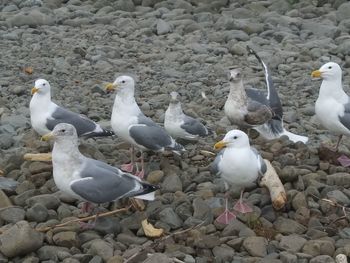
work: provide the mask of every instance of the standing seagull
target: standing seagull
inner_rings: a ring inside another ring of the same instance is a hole
[[[221,149],[225,147],[217,156],[213,163],[211,165],[211,173],[220,175],[224,179],[226,188],[228,191],[229,186],[241,190],[240,199],[235,203],[234,210],[243,213],[251,212],[252,208],[248,205],[242,199],[244,188],[257,180],[259,176],[263,176],[267,169],[265,162],[256,149],[250,146],[247,134],[239,130],[230,130],[225,136],[222,141],[217,142],[214,146],[215,149]],[[217,219],[218,222],[227,224],[237,216],[228,210],[228,198],[226,195],[226,209]]]
[[[247,46],[248,52],[256,57],[263,67],[264,71],[267,88],[267,93],[256,89],[244,89],[241,70],[237,69],[232,69],[230,72],[230,92],[227,100],[225,104],[225,114],[232,123],[245,128],[251,127],[258,131],[262,136],[268,140],[278,138],[284,135],[286,135],[291,141],[296,142],[300,141],[304,143],[308,141],[307,137],[294,134],[286,130],[283,126],[283,111],[279,97],[273,83],[269,69],[262,59],[258,55],[254,50]]]
[[[59,123],[68,123],[72,125],[76,128],[78,136],[90,138],[90,137],[109,136],[113,135],[115,133],[104,129],[98,124],[84,116],[77,114],[57,105],[51,101],[51,88],[49,82],[43,79],[39,79],[35,81],[35,86],[31,92],[33,96],[30,102],[30,111],[31,123],[34,130],[41,135],[47,134],[49,132]]]
[[[168,108],[165,113],[164,126],[166,130],[172,137],[176,139],[178,138],[188,140],[197,140],[201,137],[208,136],[210,132],[208,130],[200,121],[189,116],[184,113],[181,107],[181,103],[178,98],[179,94],[176,92],[170,92],[171,99]]]
[[[328,62],[319,69],[312,72],[312,77],[318,78],[320,77],[323,79],[320,87],[319,94],[315,104],[315,112],[318,119],[324,127],[339,136],[335,149],[337,151],[343,135],[350,136],[350,100],[348,95],[344,91],[342,85],[342,71],[339,65],[333,62]],[[344,167],[350,166],[350,159],[344,155],[337,159]]]
[[[145,150],[151,150],[157,152],[161,152],[168,150],[178,153],[184,150],[183,146],[175,142],[175,141],[171,136],[167,134],[165,130],[158,125],[151,119],[144,115],[136,103],[134,95],[134,79],[128,76],[120,76],[115,80],[113,84],[107,84],[107,91],[116,90],[116,94],[111,119],[111,125],[114,131],[118,136],[132,145],[131,156],[131,162],[121,166],[124,171],[132,172],[134,165],[134,154],[133,145],[141,149],[141,171],[137,171],[136,175],[143,179],[144,175],[144,163],[142,151]]]
[[[53,131],[43,136],[43,140],[54,139],[55,142],[52,153],[53,175],[56,186],[63,192],[77,199],[98,204],[114,201],[126,197],[133,197],[148,200],[154,200],[154,192],[159,188],[141,180],[137,177],[123,172],[117,168],[100,161],[88,158],[81,154],[78,148],[78,138],[76,130],[71,124],[61,123],[56,125]]]

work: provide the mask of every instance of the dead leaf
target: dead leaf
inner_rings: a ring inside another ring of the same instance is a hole
[[[34,73],[33,72],[33,67],[25,67],[24,69],[25,73],[30,74]]]
[[[159,229],[154,227],[152,224],[147,221],[147,219],[145,219],[141,222],[145,235],[148,237],[159,237],[163,234],[164,230],[164,229],[159,228]]]

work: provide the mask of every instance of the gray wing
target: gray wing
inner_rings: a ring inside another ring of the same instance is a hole
[[[264,70],[265,79],[267,87],[267,92],[266,99],[268,102],[268,104],[276,116],[282,120],[283,116],[283,109],[277,91],[274,86],[274,85],[269,68],[266,64],[255,51],[248,46],[247,45],[247,49],[249,53],[254,55],[260,63],[262,66]]]
[[[267,106],[256,101],[251,99],[248,99],[248,103],[247,107],[248,111],[244,118],[245,122],[251,125],[261,125],[265,123],[273,117],[273,113],[271,109]]]
[[[210,169],[211,173],[216,175],[220,174],[219,165],[220,161],[222,160],[225,149],[224,149],[220,151],[212,163],[211,162]]]
[[[344,103],[344,114],[343,116],[339,116],[339,120],[346,128],[350,130],[350,102],[348,101],[345,105]],[[347,99],[349,100],[349,98]]]
[[[170,147],[174,144],[174,142],[170,135],[167,134],[165,130],[149,118],[145,116],[140,114],[138,117],[138,124],[131,125],[129,128],[129,135],[134,139],[137,144],[141,145],[150,150],[157,151],[161,151],[165,148]]]
[[[85,160],[85,165],[80,173],[81,179],[74,180],[70,185],[71,189],[78,195],[88,201],[95,203],[101,203],[110,202],[125,197],[139,195],[140,194],[140,184],[139,180],[128,174],[124,173],[118,169],[100,161],[87,158]]]
[[[185,114],[184,122],[180,127],[186,131],[187,133],[204,137],[204,136],[208,135],[208,131],[206,127],[198,120],[186,115]]]
[[[259,164],[260,169],[259,171],[259,175],[262,176],[266,173],[267,169],[266,163],[265,162],[259,153],[256,148],[252,147],[251,148],[251,149],[255,155],[260,165]]]
[[[50,119],[49,117],[46,122],[46,126],[49,130],[53,130],[54,127],[59,123],[68,123],[72,125],[76,128],[78,136],[81,136],[90,133],[94,131],[97,125],[91,120],[87,118],[58,106],[56,110],[55,110],[52,115]]]

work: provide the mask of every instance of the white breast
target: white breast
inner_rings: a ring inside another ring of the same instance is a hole
[[[51,102],[51,101],[44,98],[42,98],[36,94],[35,93],[30,102],[30,114],[31,124],[34,130],[41,135],[47,134],[47,133],[51,131],[46,127],[46,120],[50,117],[57,107],[57,105]]]
[[[327,98],[318,98],[315,104],[315,112],[317,117],[322,125],[327,129],[337,134],[341,134],[350,135],[350,131],[343,125],[341,123],[339,119],[339,116],[343,116],[342,115],[344,111],[344,107],[341,103],[337,102],[334,98],[329,97]]]
[[[222,177],[227,183],[236,187],[244,187],[254,182],[258,177],[258,173],[259,169],[257,161],[255,156],[253,152],[249,149],[226,149],[223,155],[222,161],[219,164],[219,168],[221,172]]]

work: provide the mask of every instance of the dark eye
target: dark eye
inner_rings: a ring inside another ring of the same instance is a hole
[[[122,83],[125,83],[125,80],[123,80]]]
[[[64,132],[67,130],[63,129],[60,131],[64,133]]]
[[[332,66],[329,66],[328,69],[332,69]]]
[[[240,76],[242,74],[238,73],[237,72],[236,76]]]
[[[238,137],[239,136],[234,136],[233,139],[237,139]]]
[[[47,84],[43,83],[43,87],[44,86]]]

